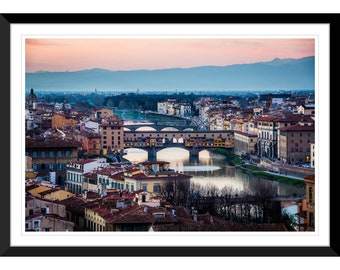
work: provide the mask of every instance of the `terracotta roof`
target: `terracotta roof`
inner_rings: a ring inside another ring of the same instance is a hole
[[[298,125],[293,125],[291,126],[290,126],[279,128],[279,130],[284,131],[313,131],[315,130],[315,126],[314,125],[310,126]]]
[[[235,133],[249,137],[257,137],[257,135],[253,134],[251,134],[239,131],[235,130],[234,133]]]
[[[161,208],[153,207],[141,207],[136,204],[128,209],[125,209],[125,211],[113,212],[108,223],[119,224],[145,223],[149,224],[154,223],[154,224],[171,223],[176,223],[177,219],[173,216],[166,210]],[[163,214],[163,217],[157,217],[156,213],[157,214]]]
[[[95,171],[91,172],[93,171],[86,173],[83,174],[84,177],[91,179],[97,179],[97,172]]]
[[[25,143],[26,150],[28,148],[72,148],[81,147],[81,143],[75,140],[65,140],[57,138],[40,138],[38,139],[26,138]]]
[[[106,167],[104,168],[100,168],[97,170],[97,174],[100,175],[112,176],[117,174],[121,172],[122,172],[122,170],[117,168]]]
[[[78,136],[83,136],[89,138],[101,138],[101,135],[97,133],[91,132],[82,131]]]

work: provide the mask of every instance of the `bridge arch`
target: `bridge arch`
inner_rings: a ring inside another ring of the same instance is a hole
[[[137,131],[157,131],[154,127],[148,126],[142,126],[144,127],[140,127],[135,130]]]
[[[161,149],[157,152],[157,155],[162,155],[163,153],[163,155],[167,153],[167,151],[172,150],[176,150],[179,152],[177,153],[182,153],[188,156],[190,156],[190,152],[189,150],[184,148],[185,147],[177,146],[171,146],[173,147],[169,147]],[[171,157],[167,156],[167,159],[171,160]]]
[[[164,127],[166,128],[162,128],[161,131],[181,131],[179,129],[172,127]]]
[[[124,158],[129,160],[131,163],[135,163],[142,162],[148,159],[148,151],[142,148],[132,147],[134,148],[130,147],[132,148],[128,148],[124,149],[124,154],[125,152]],[[129,155],[129,154],[133,155],[134,159],[132,161],[132,159]]]

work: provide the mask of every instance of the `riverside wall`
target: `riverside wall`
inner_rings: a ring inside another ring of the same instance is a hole
[[[303,178],[307,176],[311,175],[315,173],[315,169],[313,168],[308,168],[279,163],[280,162],[275,162],[267,158],[261,158],[259,165],[260,166],[266,169],[283,175],[292,176]]]

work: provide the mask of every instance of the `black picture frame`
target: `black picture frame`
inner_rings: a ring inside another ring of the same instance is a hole
[[[337,50],[339,43],[336,38],[339,27],[339,14],[239,14],[235,13],[231,14],[222,13],[216,14],[199,14],[195,13],[187,14],[182,13],[178,14],[167,13],[163,14],[126,14],[122,13],[116,14],[44,14],[38,13],[22,14],[6,13],[8,14],[0,14],[0,30],[2,38],[0,54],[2,85],[3,89],[0,109],[3,116],[7,116],[2,119],[10,131],[11,124],[8,115],[10,100],[11,85],[10,80],[10,69],[11,63],[10,54],[11,24],[29,24],[88,23],[173,23],[237,23],[241,24],[248,23],[264,24],[269,23],[321,23],[330,24],[330,50],[331,54],[330,61],[330,76],[331,88],[337,90],[336,72],[337,58]],[[93,247],[89,246],[79,247],[15,247],[11,246],[10,233],[11,229],[10,218],[10,181],[14,181],[9,173],[8,177],[3,177],[0,201],[2,217],[0,237],[0,252],[1,256],[90,256],[173,256],[177,257],[188,256],[202,257],[225,256],[294,256],[308,257],[329,256],[339,256],[340,251],[338,238],[336,236],[337,229],[335,219],[336,215],[337,195],[336,181],[332,178],[330,182],[330,231],[329,246],[291,247],[250,247],[245,246],[239,247],[185,247],[181,246],[173,247],[136,247],[132,246],[126,247]],[[2,160],[2,169],[10,168],[10,158],[5,158],[16,154],[10,152],[11,133],[5,132],[1,147],[2,153],[11,153]],[[331,103],[332,108],[337,99],[332,98]],[[331,152],[335,154],[335,148],[331,148]],[[331,114],[331,120],[334,120],[334,114]],[[331,160],[330,168],[335,160]],[[9,92],[4,93],[8,88]]]

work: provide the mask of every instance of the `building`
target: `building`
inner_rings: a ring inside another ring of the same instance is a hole
[[[47,214],[38,213],[33,215],[32,215],[25,218],[25,231],[28,232],[32,231],[35,232],[43,231],[46,232],[54,232],[69,231],[73,231],[74,223],[66,219],[55,214]]]
[[[176,217],[173,212],[163,207],[154,207],[141,205],[134,200],[135,195],[133,194],[128,198],[122,198],[109,195],[96,201],[94,201],[85,205],[85,215],[86,229],[90,231],[149,231],[153,224],[173,226],[177,221]]]
[[[257,142],[257,135],[253,134],[251,134],[239,131],[234,131],[234,153],[239,156],[244,155],[251,154],[255,154],[257,150],[256,144]]]
[[[188,197],[188,192],[190,185],[190,180],[192,176],[177,172],[169,168],[170,162],[160,161],[151,162],[147,161],[148,162],[142,162],[137,164],[137,168],[132,169],[124,171],[124,175],[123,177],[126,182],[129,182],[135,186],[135,190],[142,190],[150,192],[151,194],[160,196],[164,199],[176,205],[186,205]]]
[[[280,128],[284,128],[301,123],[301,125],[312,125],[314,121],[310,117],[299,114],[295,114],[287,112],[282,112],[280,115],[266,116],[261,117],[256,119],[258,135],[258,140],[257,147],[258,155],[262,157],[275,158],[279,158],[279,138],[278,131]]]
[[[99,128],[101,136],[101,149],[102,149],[104,153],[108,153],[116,151],[120,152],[123,151],[124,147],[124,129],[123,120],[118,116],[114,115],[114,116],[107,119],[104,119],[102,123],[100,124]]]
[[[301,231],[315,231],[315,200],[316,196],[315,191],[315,174],[304,177],[306,189],[306,198],[301,201],[298,206],[298,210],[297,214],[298,220],[298,230]]]
[[[86,152],[88,154],[100,154],[101,142],[101,136],[99,133],[82,131],[78,134],[75,134],[75,136],[76,140],[80,142],[82,145],[82,150]]]
[[[315,143],[311,143],[311,151],[310,158],[311,156],[310,160],[310,164],[311,168],[315,168]]]
[[[189,103],[180,101],[181,100],[173,99],[168,99],[167,101],[159,102],[157,104],[157,112],[160,114],[175,116],[184,117],[182,118],[191,117],[192,115],[191,106]]]
[[[37,176],[44,177],[42,178],[50,179],[52,172],[55,172],[55,180],[57,185],[63,185],[65,181],[66,177],[66,167],[67,163],[78,159],[78,152],[81,148],[81,143],[74,140],[64,140],[61,138],[50,138],[25,138],[25,156],[32,158],[32,168],[34,172],[37,172]]]
[[[28,106],[34,106],[32,105],[38,101],[36,94],[35,94],[33,89],[31,89],[26,101]]]
[[[304,178],[306,185],[306,209],[307,225],[306,230],[309,231],[314,231],[315,229],[315,197],[316,199],[315,190],[315,176],[314,174]]]
[[[75,127],[78,122],[79,121],[73,118],[66,118],[65,116],[58,114],[52,116],[52,128],[62,129],[65,128],[70,128],[74,129]]]
[[[97,119],[110,118],[114,116],[114,114],[113,110],[112,110],[105,108],[101,108],[103,109],[96,110],[95,113],[95,118]]]
[[[61,217],[66,217],[66,209],[65,205],[61,204],[59,200],[54,200],[43,198],[38,197],[33,195],[30,195],[30,190],[27,190],[27,194],[25,197],[25,217],[31,216],[38,213],[47,214],[56,214]],[[69,197],[69,198],[73,197],[73,195]]]
[[[86,204],[87,200],[86,198],[74,196],[63,200],[59,202],[61,204],[65,206],[66,212],[66,216],[67,220],[72,221],[74,224],[74,231],[84,231],[85,229],[85,221],[84,212],[85,214],[84,205]]]
[[[102,167],[108,166],[108,165],[105,158],[100,158],[98,159],[84,159],[71,162],[67,164],[66,171],[66,178],[65,185],[69,191],[70,191],[75,194],[79,194],[83,193],[84,189],[83,187],[84,185],[84,181],[83,174],[90,172],[92,170]]]
[[[283,127],[279,129],[279,145],[278,158],[283,162],[287,164],[303,164],[311,162],[311,144],[315,142],[315,129],[314,125],[306,126],[298,124],[298,125]]]
[[[297,111],[299,114],[308,115],[315,115],[315,105],[313,104],[305,104],[298,106]]]

